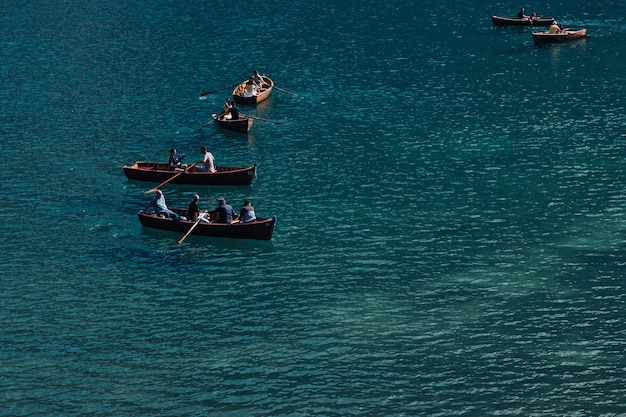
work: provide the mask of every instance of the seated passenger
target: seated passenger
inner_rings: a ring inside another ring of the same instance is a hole
[[[227,120],[232,118],[232,114],[231,113],[234,103],[228,98],[226,100],[224,104],[222,115],[222,119],[223,119]]]
[[[250,77],[246,84],[245,89],[244,97],[252,97],[257,95],[257,88],[256,84],[253,79],[253,77]]]
[[[195,194],[192,201],[189,205],[187,214],[188,220],[195,222],[197,221],[207,223],[210,221],[206,217],[206,213],[200,213],[198,205],[199,199],[199,195]]]
[[[171,148],[173,149],[170,149],[170,156],[168,162],[168,166],[170,171],[182,171],[186,170],[188,166],[186,164],[182,164],[182,160],[185,156],[184,154],[179,157],[177,157],[177,151],[175,148]]]
[[[243,223],[251,222],[256,220],[254,209],[249,200],[245,200],[242,207],[240,211],[239,220]]]
[[[551,25],[549,29],[548,33],[551,34],[561,33],[562,30],[561,29],[555,20]]]
[[[218,207],[210,213],[211,215],[211,219],[215,219],[214,221],[218,223],[224,223],[231,224],[234,218],[236,218],[236,214],[231,206],[227,204],[225,198],[218,198]]]

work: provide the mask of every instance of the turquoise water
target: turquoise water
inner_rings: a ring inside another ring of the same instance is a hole
[[[626,416],[625,299],[626,182],[625,51],[626,29],[621,2],[553,2],[524,6],[574,27],[587,27],[590,38],[569,44],[533,47],[530,28],[493,28],[490,14],[513,15],[520,5],[480,0],[470,5],[450,2],[250,2],[243,4],[193,2],[2,2],[0,33],[0,150],[5,160],[0,178],[5,223],[1,243],[0,415],[15,416],[262,416],[397,416],[504,415]],[[251,187],[195,187],[168,185],[163,188],[170,206],[186,206],[195,192],[201,195],[201,209],[212,208],[222,195],[236,207],[248,197],[260,216],[277,215],[278,223],[271,243],[191,237],[178,246],[179,235],[141,228],[135,213],[146,204],[151,184],[127,181],[120,167],[138,160],[165,160],[173,146],[193,160],[206,144],[222,165],[258,164],[258,177]],[[226,87],[248,76],[255,67],[296,96],[275,90],[270,100],[245,112],[284,124],[256,121],[248,135],[231,134],[212,125],[197,131],[222,104],[229,89],[199,99],[199,92]]]

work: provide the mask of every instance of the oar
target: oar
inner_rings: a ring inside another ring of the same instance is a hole
[[[236,84],[231,85],[220,88],[219,89],[202,92],[200,95],[202,97],[230,88],[232,88],[238,85],[240,83],[236,83]]]
[[[291,95],[298,96],[298,95],[294,93],[283,89],[275,86],[273,87],[276,88],[278,90]]]
[[[212,120],[202,126],[197,130],[200,131],[205,127],[209,125],[214,122],[215,119],[212,119]]]
[[[216,118],[212,118],[212,120],[207,123],[199,128],[198,131],[200,131],[205,127],[212,123],[217,119],[218,119],[225,114],[224,113],[223,111],[220,115],[216,116]]]
[[[178,244],[181,244],[192,232],[199,223],[200,223],[202,217],[203,218],[204,217],[204,213],[203,213],[199,215],[198,219],[190,228],[182,238],[177,241]]]
[[[191,168],[195,166],[198,162],[195,163],[189,166],[183,171],[181,171],[171,177],[162,183],[155,187],[145,192],[145,194],[148,194],[154,192],[161,187],[166,184],[170,182]]]
[[[276,124],[283,124],[284,122],[275,121],[258,117],[250,116],[249,115],[245,117],[247,117],[251,118],[251,119],[263,121],[270,122]]]

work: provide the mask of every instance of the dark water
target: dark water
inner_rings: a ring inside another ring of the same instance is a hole
[[[501,2],[359,2],[287,1],[234,3],[157,1],[101,2],[71,0],[56,2],[0,2],[0,148],[4,161],[0,181],[4,222],[1,250],[0,416],[248,416],[252,415],[485,416],[626,416],[625,300],[626,184],[625,50],[626,28],[621,1],[561,1],[524,6],[574,27],[587,27],[590,38],[565,45],[532,46],[531,28],[492,28],[490,14],[513,15],[520,5]],[[138,160],[166,160],[170,146],[197,159],[200,145],[207,145],[221,164],[258,164],[258,177],[251,187],[163,187],[170,206],[186,206],[195,192],[201,194],[201,209],[213,208],[216,197],[225,196],[236,208],[245,197],[251,199],[259,216],[277,215],[278,223],[271,243],[190,237],[179,247],[177,234],[141,229],[135,213],[146,204],[149,184],[127,181],[120,167]],[[210,127],[197,131],[221,105],[229,89],[199,99],[199,92],[230,86],[256,69],[272,77],[281,90],[249,114],[285,124],[256,121],[247,137]]]

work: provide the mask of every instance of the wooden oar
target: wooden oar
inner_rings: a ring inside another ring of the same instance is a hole
[[[166,184],[170,182],[191,168],[195,166],[198,162],[195,163],[189,166],[183,171],[181,171],[171,177],[162,183],[155,187],[145,192],[145,194],[148,194],[154,192],[161,187]]]
[[[217,119],[218,119],[224,115],[223,111],[221,114],[217,116],[207,123],[199,128],[198,131],[200,131],[205,127],[212,123]]]
[[[248,117],[252,119],[257,120],[274,123],[275,124],[284,124],[284,122],[275,121],[258,117],[250,116],[249,115],[245,117]]]
[[[291,95],[298,96],[298,95],[294,93],[283,89],[276,86],[273,87],[278,90]]]
[[[236,83],[236,84],[231,85],[220,88],[219,89],[202,92],[200,95],[202,97],[221,91],[226,90],[224,89],[232,88],[238,85],[240,83]]]
[[[199,215],[198,220],[194,223],[183,237],[176,242],[179,244],[181,244],[192,232],[200,222],[202,218],[203,218],[205,213],[203,213]]]
[[[202,126],[197,130],[200,131],[205,127],[209,125],[215,121],[215,119],[212,119],[212,120]]]

